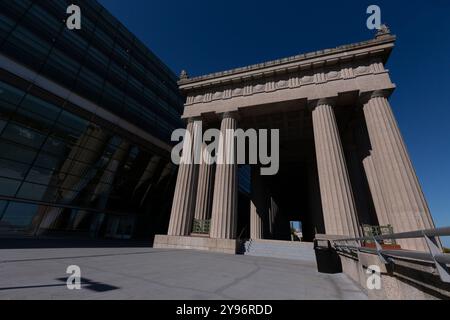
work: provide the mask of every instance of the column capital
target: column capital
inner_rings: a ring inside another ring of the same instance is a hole
[[[360,95],[360,100],[362,104],[364,104],[368,103],[371,99],[376,98],[382,97],[387,99],[390,96],[391,92],[387,90],[376,90],[374,91],[366,92]]]
[[[322,98],[308,102],[308,103],[310,110],[314,110],[317,107],[321,105],[329,105],[333,107],[335,106],[336,100],[334,97],[328,97],[326,98]]]
[[[202,121],[202,117],[200,116],[193,116],[195,117],[191,117],[186,120],[187,125],[188,124],[196,121]]]
[[[231,118],[235,120],[239,120],[239,116],[238,111],[226,111],[228,112],[218,113],[220,119],[222,120],[227,118]]]

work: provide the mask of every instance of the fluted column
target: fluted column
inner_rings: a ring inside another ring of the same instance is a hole
[[[234,132],[237,127],[237,122],[233,114],[225,113],[221,125],[221,136],[219,142],[215,178],[212,216],[211,220],[210,235],[211,238],[233,239],[236,238],[237,218],[237,206],[238,190],[236,154],[236,142]]]
[[[265,192],[264,183],[258,166],[252,166],[251,171],[251,188],[250,211],[250,239],[264,239],[264,224],[268,222],[268,202],[267,193]]]
[[[316,232],[317,233],[321,234],[325,233],[324,221],[322,209],[321,205],[320,188],[318,179],[318,175],[316,163],[311,163],[308,167],[308,187],[309,191],[308,194],[309,204],[308,208],[310,212],[310,220],[313,224],[312,231],[313,231],[312,238],[315,237]]]
[[[391,224],[389,220],[388,214],[388,210],[387,205],[385,201],[385,196],[383,192],[379,176],[375,167],[372,154],[363,159],[363,164],[365,171],[376,213],[379,225],[385,226]]]
[[[201,129],[200,122],[193,119],[190,119],[188,123],[186,135],[184,139],[182,155],[178,173],[174,196],[172,206],[171,214],[168,231],[168,235],[181,236],[189,235],[191,231],[194,214],[197,187],[198,173],[198,165],[194,163],[195,150],[197,146],[194,142],[197,135],[201,135]]]
[[[374,92],[370,98],[364,105],[364,113],[371,143],[374,154],[375,166],[379,171],[382,185],[388,200],[389,220],[393,226],[395,232],[402,232],[422,229],[433,228],[434,224],[428,207],[399,129],[388,101],[382,92]],[[425,242],[420,239],[409,239],[399,241],[403,248],[408,249],[427,250]]]
[[[317,104],[312,113],[315,144],[323,213],[326,233],[334,235],[340,235],[357,236],[360,234],[352,191],[350,183],[338,129],[333,108],[328,100],[320,100]]]
[[[207,144],[203,143],[202,148],[202,154],[204,156],[200,165],[199,172],[197,195],[195,209],[195,219],[200,220],[206,220],[210,219],[211,215],[213,196],[214,177],[215,171],[215,164],[212,164],[211,159],[212,158],[210,153],[206,151],[206,145]]]

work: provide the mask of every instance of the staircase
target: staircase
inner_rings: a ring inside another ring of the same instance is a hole
[[[316,263],[315,252],[313,247],[313,243],[305,242],[282,241],[274,240],[261,240],[249,239],[244,244],[244,255],[257,256],[297,260],[312,262]]]

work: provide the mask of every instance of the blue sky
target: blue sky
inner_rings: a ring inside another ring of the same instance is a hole
[[[366,28],[366,8],[373,3],[381,7],[382,19],[399,39],[388,64],[393,82],[398,86],[391,99],[391,103],[437,226],[450,226],[450,0],[400,1],[318,1],[212,0],[101,0],[100,2],[156,53],[178,75],[181,69],[186,69],[191,76],[209,73],[311,51],[369,39],[374,33]]]

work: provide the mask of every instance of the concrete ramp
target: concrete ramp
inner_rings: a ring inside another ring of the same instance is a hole
[[[251,239],[246,241],[244,245],[244,254],[252,256],[260,256],[286,259],[297,260],[312,262],[316,262],[315,254],[313,244],[312,242],[297,242],[289,241],[267,240],[257,240]]]

